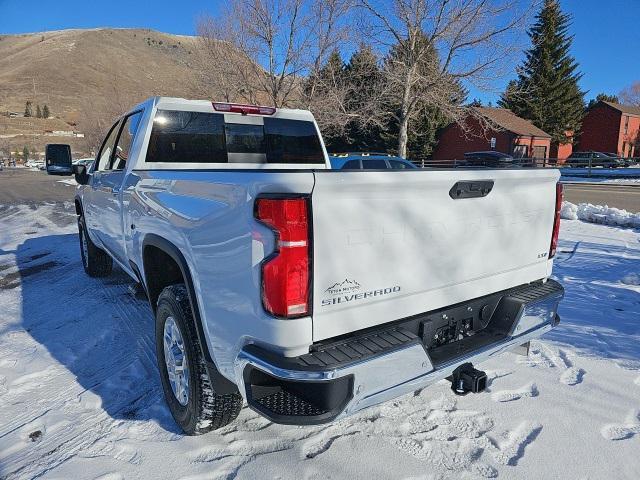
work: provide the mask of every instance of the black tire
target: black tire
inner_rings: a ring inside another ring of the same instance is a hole
[[[156,347],[158,366],[165,398],[174,419],[186,435],[199,435],[223,427],[237,418],[242,407],[242,398],[239,393],[225,394],[218,394],[214,391],[202,354],[190,305],[188,293],[184,284],[176,284],[164,288],[158,299],[156,315]],[[166,365],[164,349],[164,328],[167,317],[172,317],[180,331],[186,352],[187,363],[189,370],[189,387],[186,405],[181,404],[172,390]]]
[[[96,246],[92,241],[88,234],[83,216],[78,217],[78,224],[80,248],[81,258],[85,272],[91,277],[103,277],[107,276],[111,273],[113,265],[113,260],[106,252]],[[83,235],[86,240],[86,248],[83,248]]]

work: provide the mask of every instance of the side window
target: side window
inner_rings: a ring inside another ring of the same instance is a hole
[[[137,112],[128,116],[125,120],[116,144],[111,169],[114,170],[123,170],[129,157],[130,152],[133,141],[137,132],[142,114],[142,112]]]
[[[97,164],[95,170],[98,171],[110,170],[110,161],[114,147],[121,122],[119,121],[113,125],[104,142],[97,157]]]
[[[404,163],[399,161],[393,160],[388,160],[389,163],[391,167],[391,169],[405,169],[410,168]]]
[[[386,163],[384,159],[373,159],[369,160],[362,160],[363,165],[363,169],[371,169],[378,170],[387,169],[387,167]]]
[[[360,160],[352,160],[345,162],[345,163],[342,168],[342,170],[358,170],[362,168],[360,164]]]

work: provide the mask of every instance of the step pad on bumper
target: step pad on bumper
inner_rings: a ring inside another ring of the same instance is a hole
[[[563,287],[552,279],[514,288],[435,311],[428,312],[387,324],[314,344],[309,353],[296,357],[285,357],[255,345],[247,345],[242,351],[236,364],[236,375],[242,379],[242,387],[249,406],[276,423],[295,424],[319,424],[409,392],[449,375],[462,362],[475,362],[536,337],[556,325],[559,320],[556,310],[564,292]],[[432,334],[446,327],[454,330],[453,340],[442,343]]]

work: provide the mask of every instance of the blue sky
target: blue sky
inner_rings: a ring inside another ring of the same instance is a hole
[[[180,34],[194,34],[196,18],[204,12],[215,13],[221,1],[215,0],[127,0],[0,0],[0,33],[20,33],[71,28],[114,27],[134,27],[151,28],[166,32]],[[587,99],[601,92],[616,93],[640,78],[640,29],[638,23],[640,16],[640,0],[564,0],[562,4],[565,11],[573,15],[573,32],[575,36],[573,52],[584,75],[581,85],[584,90],[588,90]],[[485,101],[495,99],[495,95],[471,90],[470,97],[478,97]],[[496,89],[501,89],[509,78],[496,81]]]

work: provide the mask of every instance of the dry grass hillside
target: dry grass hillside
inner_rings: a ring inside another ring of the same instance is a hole
[[[113,117],[140,100],[155,95],[208,98],[216,95],[206,88],[195,37],[172,35],[145,29],[92,29],[88,30],[69,30],[19,35],[0,35],[0,114],[8,111],[24,113],[26,101],[32,101],[35,115],[36,106],[47,104],[55,121],[37,121],[25,126],[16,119],[0,115],[0,143],[26,143],[36,150],[42,150],[44,145],[55,140],[43,137],[46,130],[62,130],[61,122],[67,124],[67,129],[79,131],[95,129],[96,123],[101,127]],[[81,150],[83,141],[73,138],[74,147]],[[90,134],[84,143],[92,142]],[[21,137],[8,137],[20,133]]]

